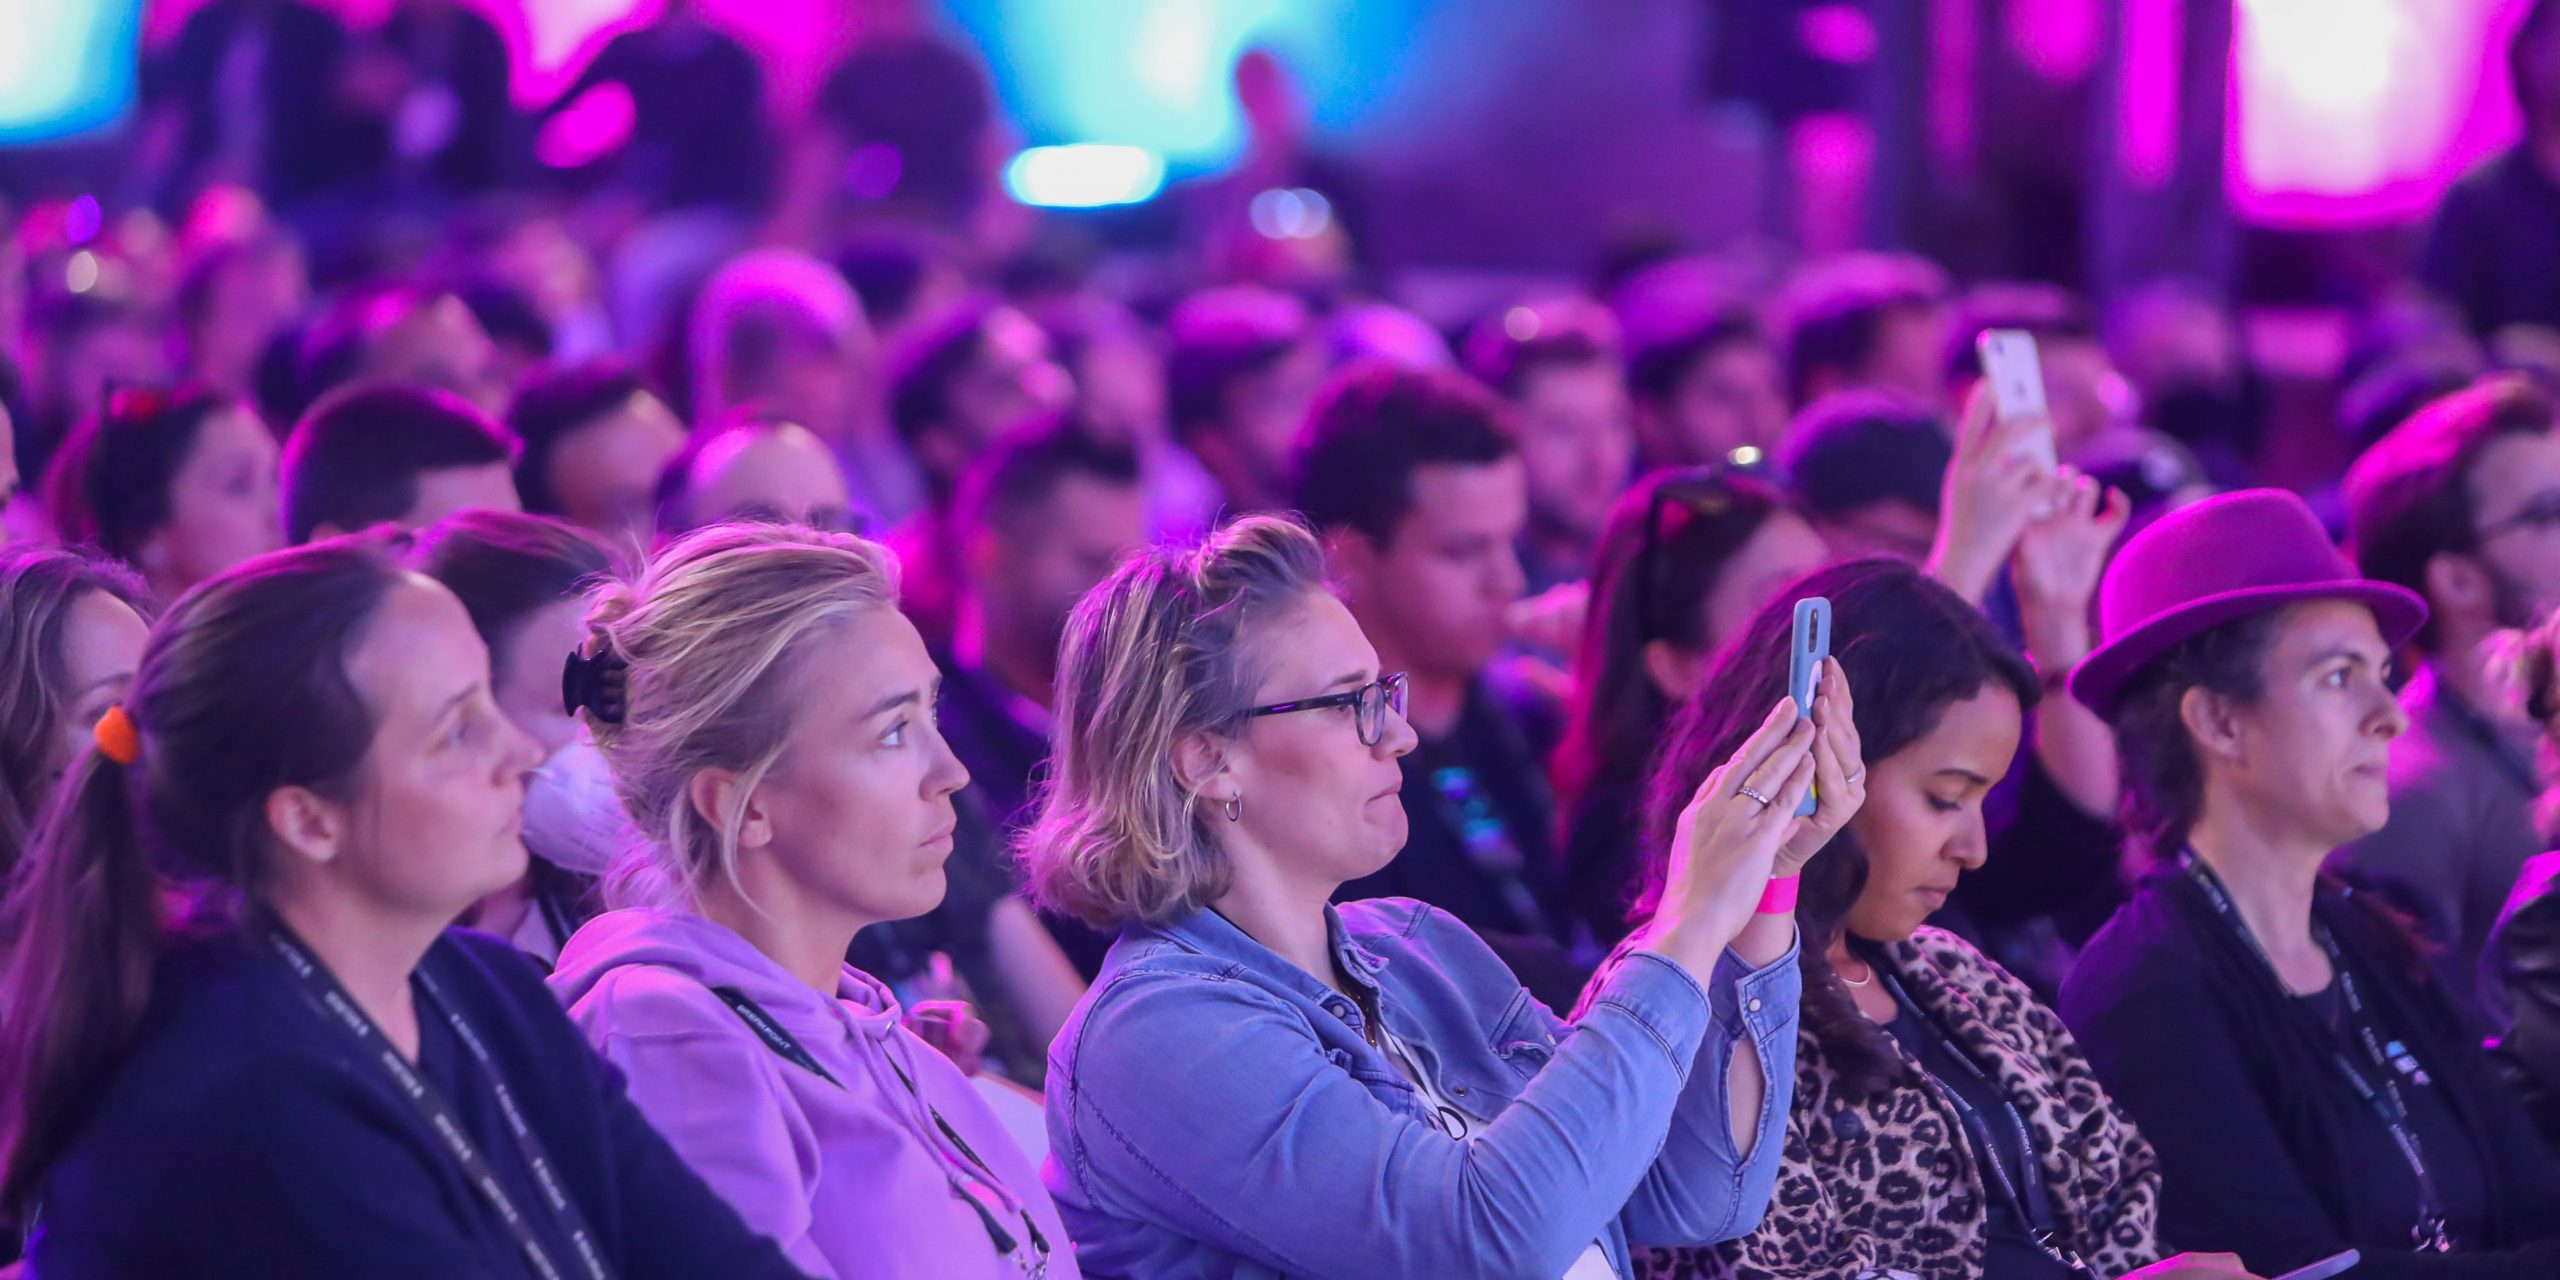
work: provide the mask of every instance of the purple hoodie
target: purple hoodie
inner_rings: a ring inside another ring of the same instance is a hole
[[[900,1008],[884,985],[848,965],[833,1000],[822,997],[730,930],[696,914],[622,909],[589,921],[565,946],[550,984],[588,1040],[628,1077],[630,1096],[685,1160],[755,1228],[780,1242],[792,1261],[816,1277],[1013,1278],[1026,1271],[994,1245],[989,1221],[1013,1238],[1025,1263],[1037,1258],[1025,1214],[1049,1245],[1048,1276],[1078,1280],[1072,1247],[1037,1173],[957,1067],[902,1026]],[[838,1083],[829,1083],[771,1048],[713,988],[732,988],[756,1003]],[[957,1144],[933,1121],[936,1113],[959,1135]]]

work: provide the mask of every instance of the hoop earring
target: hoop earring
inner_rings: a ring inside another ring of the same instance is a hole
[[[1242,807],[1240,797],[1223,802],[1224,815],[1229,822],[1240,822]]]

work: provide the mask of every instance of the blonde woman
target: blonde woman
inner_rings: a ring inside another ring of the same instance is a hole
[[[843,961],[854,934],[868,924],[923,915],[942,899],[955,819],[952,796],[969,780],[934,726],[937,670],[897,605],[893,563],[880,546],[849,536],[781,526],[720,525],[669,546],[636,583],[604,587],[589,614],[587,656],[572,663],[570,689],[595,726],[625,808],[654,846],[618,870],[607,892],[622,907],[590,921],[564,947],[552,985],[590,1041],[628,1076],[632,1097],[699,1174],[811,1275],[950,1278],[1077,1274],[1057,1213],[1032,1167],[958,1068],[906,1029],[888,988]]]
[[[1705,782],[1679,824],[1665,912],[1605,962],[1571,1022],[1541,1008],[1483,942],[1448,915],[1407,899],[1327,905],[1340,886],[1383,867],[1406,837],[1396,758],[1413,747],[1399,673],[1385,672],[1351,615],[1325,588],[1319,543],[1294,522],[1249,517],[1191,553],[1154,552],[1130,562],[1078,606],[1063,655],[1054,782],[1024,849],[1035,897],[1123,935],[1050,1053],[1048,1176],[1090,1275],[1211,1277],[1626,1276],[1629,1243],[1701,1243],[1749,1232],[1765,1210],[1779,1157],[1796,1036],[1793,876],[1858,805],[1857,749],[1835,668],[1808,725],[1782,700],[1741,750]],[[1823,805],[1809,821],[1791,816],[1818,773]]]

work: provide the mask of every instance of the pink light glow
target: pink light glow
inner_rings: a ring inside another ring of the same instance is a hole
[[[2273,226],[2360,226],[2406,221],[2424,217],[2454,178],[2517,136],[2517,119],[2503,64],[2505,47],[2529,0],[2240,0],[2235,9],[2229,183],[2234,208],[2243,219]]]
[[[2007,42],[2022,63],[2047,80],[2059,83],[2077,82],[2090,72],[2099,55],[2103,24],[2098,0],[2036,0],[2032,3],[2010,4],[2004,11]]]
[[[587,91],[547,122],[535,139],[534,154],[541,163],[552,168],[573,169],[592,163],[618,150],[629,138],[636,120],[636,108],[629,88],[617,83],[602,83]]]
[[[2121,166],[2136,187],[2158,188],[2174,170],[2180,117],[2179,68],[2184,15],[2183,0],[2129,0],[2121,16],[2123,46],[2119,118]]]
[[[1976,0],[1945,0],[1930,7],[1929,32],[1932,54],[1926,94],[1930,143],[1939,161],[1960,170],[1971,168],[1975,141],[1974,96],[1980,52],[1976,35]]]

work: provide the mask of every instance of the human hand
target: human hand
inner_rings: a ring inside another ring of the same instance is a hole
[[[1785,698],[1725,764],[1708,774],[1675,824],[1662,895],[1653,920],[1641,930],[1637,945],[1657,950],[1705,981],[1718,957],[1751,918],[1772,875],[1778,851],[1799,825],[1794,813],[1815,778],[1813,723],[1798,719],[1793,698]]]
[[[1798,821],[1774,860],[1771,875],[1777,879],[1796,875],[1837,834],[1862,806],[1866,791],[1862,746],[1854,721],[1854,698],[1843,668],[1836,658],[1826,658],[1819,678],[1813,714],[1816,812]]]
[[[1929,571],[1969,601],[1978,605],[2029,522],[2052,510],[2063,496],[2065,483],[2029,446],[2036,434],[2051,432],[2049,416],[2038,414],[2005,419],[1998,417],[1986,384],[1975,387],[1957,424],[1952,457],[1943,484],[1939,526],[1928,562]]]
[[[983,1069],[983,1055],[991,1037],[990,1028],[966,1002],[952,1000],[927,1000],[918,1002],[907,1010],[904,1024],[909,1031],[959,1066],[964,1075],[976,1077]]]
[[[2068,669],[2090,649],[2088,610],[2117,541],[2130,517],[2130,502],[2121,491],[2099,486],[2098,482],[2066,465],[2055,474],[2061,490],[2051,511],[2025,524],[2010,560],[2012,585],[2016,592],[2030,654],[2046,669]]]

